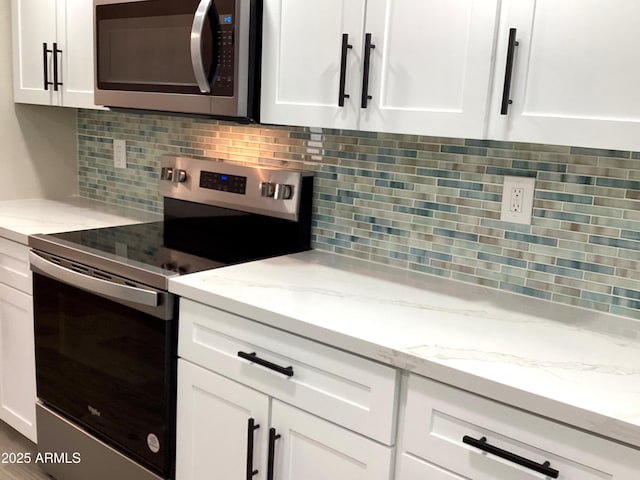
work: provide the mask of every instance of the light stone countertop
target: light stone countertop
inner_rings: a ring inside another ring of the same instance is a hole
[[[56,233],[76,230],[106,227],[152,221],[163,219],[161,215],[142,211],[109,205],[104,203],[79,197],[69,197],[65,199],[54,200],[46,199],[27,199],[0,201],[0,236],[26,245],[29,235],[39,233]]]
[[[319,251],[312,251],[197,273],[170,280],[170,290],[182,296],[463,389],[640,448],[640,322],[500,291],[381,266]]]

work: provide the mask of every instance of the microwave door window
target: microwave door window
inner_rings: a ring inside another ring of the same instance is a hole
[[[102,90],[123,90],[174,93],[201,93],[192,65],[191,46],[191,35],[195,14],[200,2],[196,0],[152,0],[139,2],[111,4],[96,6],[97,50],[97,72],[98,88]],[[204,22],[202,33],[202,55],[203,67],[209,78],[213,75],[217,53],[214,46],[215,36],[215,22]]]

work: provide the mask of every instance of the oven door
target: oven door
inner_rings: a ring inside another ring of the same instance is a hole
[[[241,110],[242,105],[246,112],[246,99],[239,100],[241,94],[236,81],[240,59],[236,48],[242,3],[249,4],[245,0],[220,0],[94,0],[95,10],[96,86],[95,103],[107,106],[235,116],[247,116]],[[241,61],[248,65],[246,56]]]
[[[136,291],[130,291],[124,305],[113,299],[117,292],[117,286],[106,295],[90,291],[97,285],[102,292],[110,286],[104,279],[87,276],[79,265],[69,268],[53,263],[32,252],[37,394],[40,400],[101,440],[167,478],[170,474],[174,452],[175,364],[176,323],[133,308]],[[141,289],[143,303],[167,303],[163,300],[153,301],[152,290]],[[142,305],[142,310],[149,310],[149,305]]]

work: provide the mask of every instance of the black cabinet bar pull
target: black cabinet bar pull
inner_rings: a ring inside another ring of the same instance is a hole
[[[47,43],[43,43],[43,61],[44,83],[44,90],[46,91],[48,90],[50,85],[53,85],[53,82],[49,82],[48,71],[48,53],[49,53],[53,52],[47,48]]]
[[[274,480],[274,468],[275,448],[275,444],[276,440],[280,439],[281,435],[276,433],[276,428],[270,428],[269,435],[268,457],[267,472],[267,480]]]
[[[259,470],[253,468],[254,444],[254,431],[260,428],[260,425],[255,424],[255,418],[248,418],[247,437],[247,445],[246,480],[252,480],[253,476],[259,473]]]
[[[339,101],[338,103],[339,107],[344,107],[345,101],[346,98],[350,98],[350,95],[345,93],[346,73],[347,62],[347,58],[348,50],[354,47],[348,43],[348,34],[342,34],[341,61],[340,77],[339,90]]]
[[[292,377],[294,375],[293,366],[285,367],[281,366],[258,357],[255,352],[249,353],[239,351],[237,354],[238,357],[242,358],[270,369],[282,374],[288,377]]]
[[[372,43],[372,33],[367,33],[365,37],[364,60],[363,87],[362,85],[362,97],[361,108],[367,108],[368,104],[368,100],[372,99],[372,96],[368,94],[369,84],[370,67],[371,55],[371,51],[377,47]]]
[[[512,78],[515,49],[520,43],[516,40],[517,30],[518,29],[512,28],[509,31],[509,36],[504,83],[501,110],[501,115],[507,115],[508,111],[509,105],[513,103],[510,98],[510,94]]]
[[[53,83],[54,91],[58,91],[58,86],[61,86],[63,83],[59,82],[58,61],[58,54],[62,54],[62,50],[57,49],[57,43],[53,43],[53,49],[52,53],[53,57],[53,77],[54,75]]]
[[[463,438],[463,443],[467,444],[486,452],[547,476],[556,479],[559,475],[559,471],[550,467],[550,461],[545,461],[542,465],[531,460],[489,444],[485,436],[478,440],[465,434]]]

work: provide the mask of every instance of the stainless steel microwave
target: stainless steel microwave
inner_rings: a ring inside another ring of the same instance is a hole
[[[246,119],[256,119],[258,109],[260,50],[262,14],[261,0],[94,0],[95,96],[95,103],[101,106],[202,114],[223,117],[240,117]]]

